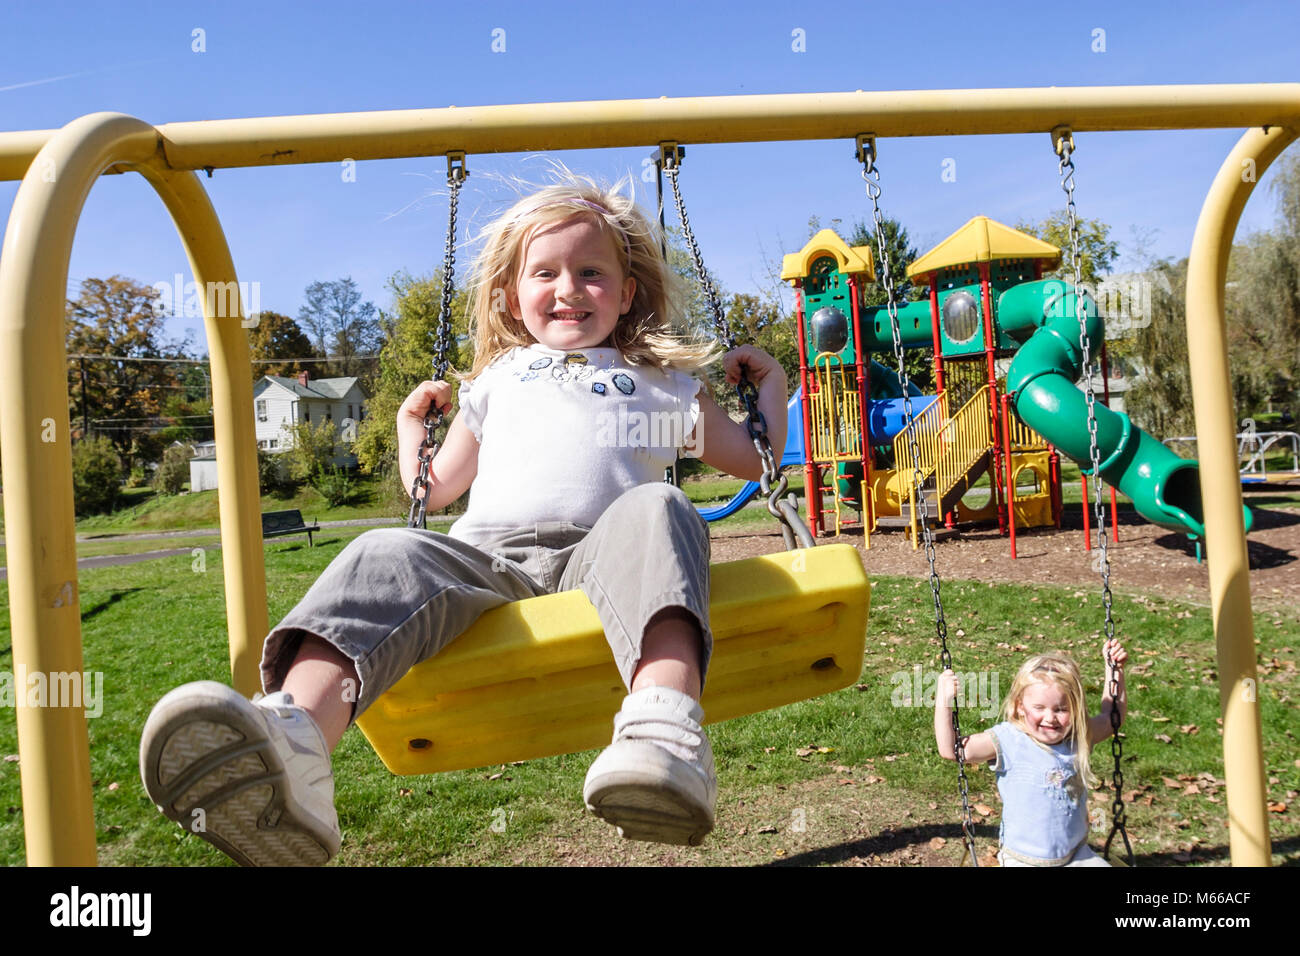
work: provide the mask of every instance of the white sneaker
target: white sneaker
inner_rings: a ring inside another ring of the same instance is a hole
[[[704,715],[698,703],[685,694],[667,687],[650,687],[627,696],[616,718],[613,740],[589,768],[583,794],[587,808],[616,827],[623,838],[683,845],[699,845],[714,826],[716,795],[716,774],[710,744],[700,725]]]
[[[140,753],[142,779],[149,796],[165,815],[210,843],[244,866],[323,865],[339,851],[341,837],[334,805],[334,791],[329,750],[323,735],[308,713],[282,691],[251,702],[225,684],[203,681],[181,686],[166,694],[153,709],[143,731]]]

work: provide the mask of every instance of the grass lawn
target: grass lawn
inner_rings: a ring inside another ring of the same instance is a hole
[[[958,860],[956,768],[935,756],[931,708],[908,701],[912,668],[935,669],[937,648],[925,582],[885,577],[875,579],[868,645],[859,684],[826,697],[711,727],[719,771],[719,824],[706,846],[671,858],[695,864],[824,863],[865,855],[884,831],[953,863]],[[88,721],[100,863],[108,865],[227,865],[225,857],[160,816],[140,787],[137,759],[140,731],[152,703],[180,682],[228,678],[223,583],[218,556],[209,554],[206,573],[195,573],[189,555],[126,566],[85,570],[80,577],[86,670],[103,672],[103,714]],[[428,777],[389,776],[355,728],[343,739],[334,763],[343,833],[342,865],[657,862],[664,849],[642,844],[621,845],[610,829],[582,811],[579,792],[592,752]],[[1226,862],[1226,816],[1213,637],[1207,609],[1140,597],[1117,597],[1116,617],[1131,654],[1131,705],[1124,773],[1130,795],[1129,824],[1142,863]],[[946,581],[943,589],[958,670],[985,672],[986,695],[964,714],[963,730],[987,727],[1016,667],[1031,649],[1062,645],[1079,655],[1095,709],[1101,668],[1096,596],[1090,591]],[[1300,613],[1267,611],[1257,614],[1263,727],[1270,799],[1285,810],[1270,814],[1276,862],[1300,862],[1300,834],[1294,792],[1300,789],[1295,716]],[[282,617],[359,528],[321,534],[316,548],[286,540],[266,544],[270,619]],[[0,864],[25,862],[18,762],[0,760]],[[992,775],[976,769],[970,776],[983,847],[995,843],[999,806]],[[14,710],[0,707],[0,756],[17,754]],[[0,628],[9,626],[8,589],[0,584]],[[1095,750],[1095,770],[1108,775],[1108,747]],[[11,648],[0,645],[0,670],[12,670]]]

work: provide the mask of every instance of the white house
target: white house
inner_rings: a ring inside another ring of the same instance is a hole
[[[264,376],[253,388],[256,441],[259,449],[277,453],[287,450],[284,426],[332,420],[341,431],[350,423],[363,421],[366,417],[365,398],[355,377],[310,380],[308,371],[300,371],[296,377]],[[216,488],[215,442],[195,446],[196,457],[191,460],[191,489],[196,491]],[[333,463],[341,467],[354,467],[357,462],[355,455],[348,453],[335,456]]]
[[[332,421],[342,430],[347,422],[359,422],[365,419],[365,399],[354,377],[311,380],[307,371],[300,371],[296,378],[277,376],[265,376],[254,387],[254,404],[257,442],[259,448],[275,453],[285,450],[283,427],[302,423],[317,423],[323,420]],[[334,464],[342,465],[356,465],[355,455],[337,455]]]

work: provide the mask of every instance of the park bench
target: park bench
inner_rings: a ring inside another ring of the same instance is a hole
[[[312,546],[312,533],[321,529],[317,523],[310,526],[305,525],[300,510],[286,510],[261,514],[262,524],[262,534],[264,538],[274,537],[299,533],[306,533],[309,539],[309,547]]]

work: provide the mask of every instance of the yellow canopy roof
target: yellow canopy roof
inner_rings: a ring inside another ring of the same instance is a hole
[[[848,274],[865,274],[869,280],[874,280],[874,269],[870,246],[850,247],[832,229],[822,229],[813,236],[800,252],[784,255],[781,276],[782,280],[791,281],[808,276],[816,259],[830,255],[836,260],[839,271]]]
[[[906,270],[908,277],[914,277],[958,265],[1008,259],[1036,259],[1051,260],[1044,265],[1048,270],[1060,263],[1061,251],[1055,246],[984,216],[976,216],[930,251],[912,263]]]

